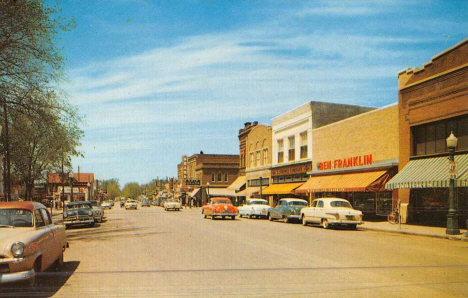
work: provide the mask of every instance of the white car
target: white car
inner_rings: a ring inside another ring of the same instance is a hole
[[[131,209],[135,209],[136,211],[137,207],[137,201],[135,200],[127,200],[125,203],[125,208],[126,210]]]
[[[247,216],[250,218],[258,218],[263,217],[267,218],[268,216],[268,209],[272,207],[268,205],[268,201],[263,199],[248,199],[245,204],[239,207],[238,208],[240,217]]]
[[[335,225],[346,226],[356,230],[358,224],[362,224],[363,215],[361,211],[354,209],[348,201],[340,198],[322,198],[314,200],[311,207],[303,208],[301,211],[301,218],[303,225],[313,224],[322,225],[325,230]]]
[[[104,209],[112,209],[112,205],[110,201],[104,201],[101,203],[101,207]]]
[[[164,209],[167,211],[171,209],[172,210],[180,211],[179,210],[181,209],[181,205],[180,202],[174,199],[169,199],[165,201],[164,205]]]

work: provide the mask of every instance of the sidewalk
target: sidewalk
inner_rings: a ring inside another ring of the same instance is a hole
[[[399,224],[391,224],[387,221],[379,222],[375,222],[365,221],[361,226],[360,224],[359,229],[364,230],[371,230],[383,232],[397,233],[422,236],[457,240],[468,241],[468,237],[465,236],[467,229],[460,229],[461,233],[460,235],[446,235],[446,228],[412,225],[405,224],[401,224],[401,230]]]

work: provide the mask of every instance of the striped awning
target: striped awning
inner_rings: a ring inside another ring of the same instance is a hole
[[[189,197],[195,197],[200,190],[200,188],[197,188],[193,190],[189,195]]]
[[[278,184],[274,184],[269,186],[265,189],[262,191],[262,195],[266,195],[283,194],[292,194],[294,189],[295,189],[303,184],[302,182],[300,183],[292,183]]]
[[[449,187],[449,161],[447,156],[440,157],[412,160],[396,175],[386,184],[386,189],[392,190],[397,189],[431,188],[445,188]],[[455,156],[456,171],[457,175],[456,184],[457,187],[468,187],[468,154],[464,154]]]
[[[353,173],[344,174],[321,176],[316,176],[312,177],[300,187],[295,190],[295,193],[300,194],[305,194],[309,192],[341,192],[362,191],[366,191],[369,186],[383,176],[388,171],[375,171],[371,172]]]

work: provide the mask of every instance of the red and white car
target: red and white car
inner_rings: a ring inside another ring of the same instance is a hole
[[[214,221],[215,217],[220,217],[224,219],[227,217],[233,220],[239,213],[238,209],[234,206],[229,198],[221,197],[215,197],[211,198],[208,204],[202,207],[202,213],[204,216],[204,218],[211,217]]]

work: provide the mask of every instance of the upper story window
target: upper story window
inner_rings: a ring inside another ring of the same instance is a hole
[[[304,159],[308,157],[308,153],[307,136],[307,131],[304,132],[300,134],[301,139],[300,156],[301,159]]]
[[[220,181],[222,181],[222,175],[220,171],[217,176],[217,180]]]
[[[256,152],[256,166],[260,166],[261,164],[261,152],[262,151],[258,150]]]
[[[224,181],[227,182],[228,182],[228,173],[225,173],[224,176]]]
[[[254,167],[254,152],[251,152],[250,155],[250,167]]]
[[[284,144],[283,140],[278,140],[278,163],[283,163],[284,161]]]
[[[213,181],[215,181],[215,173],[212,173],[211,176],[212,176],[211,179]]]
[[[436,122],[421,125],[412,127],[411,129],[413,137],[413,147],[412,156],[418,156],[449,152],[446,146],[446,140],[452,131],[458,139],[458,143],[456,151],[468,150],[468,115],[452,118]]]
[[[267,165],[269,164],[268,157],[268,148],[264,148],[263,151],[263,165]]]
[[[289,143],[288,160],[290,161],[294,161],[295,159],[295,138],[296,137],[292,136],[288,138]]]

